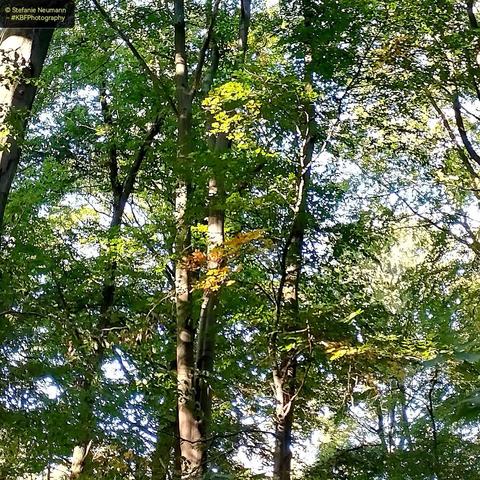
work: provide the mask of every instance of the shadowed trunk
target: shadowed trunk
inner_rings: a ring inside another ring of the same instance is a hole
[[[209,374],[213,371],[217,324],[217,311],[219,294],[219,290],[206,290],[203,295],[202,306],[199,320],[196,359],[196,378],[195,385],[196,401],[199,408],[199,426],[203,441],[200,448],[203,466],[207,464],[208,445],[206,441],[211,414],[211,389],[209,383]],[[224,205],[225,199],[223,161],[222,154],[228,150],[229,143],[224,133],[216,137],[214,150],[215,160],[215,173],[209,180],[208,201],[208,245],[207,252],[208,258],[207,267],[210,271],[220,268],[223,264],[222,254],[219,250],[224,241],[224,233],[225,211]]]
[[[82,433],[79,437],[79,442],[74,448],[70,472],[70,479],[87,478],[91,475],[91,448],[95,439],[94,408],[95,393],[93,388],[96,378],[101,376],[101,368],[105,353],[105,335],[110,328],[119,324],[112,322],[112,309],[115,299],[117,264],[115,249],[115,241],[120,235],[124,212],[129,198],[133,191],[135,182],[141,166],[146,157],[163,122],[163,118],[158,114],[138,149],[122,182],[119,175],[119,167],[117,146],[113,140],[110,144],[108,155],[109,177],[112,196],[112,214],[109,228],[110,234],[107,249],[107,255],[109,259],[105,268],[105,276],[103,282],[98,324],[96,326],[95,335],[97,342],[97,350],[83,361],[87,369],[81,388],[83,394],[80,421]],[[114,127],[112,113],[108,104],[106,86],[103,84],[100,90],[100,101],[104,122],[112,131]]]
[[[377,430],[381,443],[382,448],[384,452],[388,452],[388,448],[386,438],[384,417],[381,405],[380,400],[377,400],[375,407],[376,408],[377,420],[378,425]]]
[[[217,293],[205,292],[198,327],[194,324],[192,316],[191,273],[187,267],[189,254],[191,253],[189,208],[191,181],[189,173],[192,135],[192,105],[193,99],[202,82],[202,71],[208,49],[212,48],[212,67],[210,75],[206,75],[202,86],[204,93],[209,90],[218,64],[218,54],[213,37],[213,28],[219,4],[217,0],[214,5],[210,2],[207,13],[208,28],[190,87],[185,42],[186,33],[184,0],[174,0],[175,48],[175,66],[177,113],[177,185],[175,194],[176,252],[175,280],[177,329],[177,371],[179,444],[177,460],[181,460],[181,478],[190,480],[203,478],[206,470],[207,446],[206,438],[210,416],[211,402],[210,390],[205,373],[212,371],[215,341]],[[221,175],[212,177],[209,184],[209,252],[223,242],[224,215],[223,206],[223,180]],[[207,267],[215,268],[212,258]]]
[[[217,329],[217,320],[220,289],[204,291],[197,333],[196,355],[195,364],[195,397],[198,410],[197,415],[202,442],[199,446],[202,469],[206,469],[209,446],[207,440],[211,416],[211,410],[212,398],[209,377],[213,370]],[[210,135],[209,147],[213,157],[213,171],[208,184],[207,270],[211,271],[221,268],[224,262],[221,247],[224,243],[225,213],[225,190],[224,181],[226,160],[224,156],[231,147],[231,142],[225,133],[221,133],[214,136]],[[250,23],[250,16],[251,4],[250,0],[241,0],[238,46],[238,67],[243,66],[247,50],[247,41]],[[211,42],[212,60],[212,65],[203,85],[204,93],[208,93],[211,87],[217,71],[220,59],[218,49],[213,37]]]
[[[304,145],[298,170],[296,203],[294,207],[294,217],[291,230],[284,249],[282,261],[282,273],[277,302],[277,322],[279,329],[285,332],[294,331],[300,327],[299,310],[299,283],[302,269],[306,208],[306,199],[310,179],[311,165],[315,140],[313,133],[314,124],[312,115],[308,115],[309,120],[307,126]],[[274,462],[274,480],[289,480],[291,473],[291,448],[292,428],[294,413],[294,401],[297,391],[296,381],[297,367],[297,350],[293,348],[280,354],[280,359],[274,369],[273,375],[275,396],[277,402],[275,424],[276,428]],[[313,105],[308,107],[313,110]]]
[[[305,224],[307,209],[307,197],[311,173],[311,167],[316,139],[316,131],[315,108],[313,103],[306,103],[303,107],[303,123],[300,127],[303,143],[302,149],[299,153],[296,177],[296,188],[295,203],[292,207],[293,215],[290,232],[283,250],[281,262],[281,276],[277,299],[277,324],[279,335],[301,329],[299,298],[299,285],[302,271]],[[296,348],[278,350],[278,342],[273,347],[273,351],[278,353],[273,370],[273,387],[276,401],[275,426],[275,443],[273,473],[274,480],[290,480],[291,476],[292,440],[292,431],[295,409],[295,400],[298,393],[297,377],[298,369],[298,352]],[[304,72],[305,88],[313,89],[313,75],[311,67],[311,47],[306,45]],[[311,27],[312,11],[310,1],[303,1],[304,23],[307,30]]]
[[[166,430],[160,428],[157,434],[157,440],[154,452],[152,456],[151,467],[152,472],[151,479],[154,480],[166,480],[168,477],[172,450],[175,446],[175,439],[177,427],[175,422],[171,422]]]
[[[397,385],[400,395],[401,421],[401,430],[400,449],[403,450],[405,449],[405,445],[407,442],[409,450],[412,450],[413,447],[407,410],[407,402],[405,385],[401,382],[397,380]]]
[[[12,184],[18,167],[21,151],[21,144],[25,133],[26,127],[37,89],[36,83],[29,80],[39,78],[44,64],[53,33],[53,29],[2,29],[0,35],[0,125],[1,133],[7,133],[7,141],[0,154],[0,234],[2,230],[6,205]],[[15,131],[10,132],[9,127],[13,123],[16,127]],[[9,76],[13,73],[16,78],[12,80]]]

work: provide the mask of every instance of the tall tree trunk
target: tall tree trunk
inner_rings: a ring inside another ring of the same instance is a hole
[[[195,389],[196,403],[199,407],[198,418],[202,441],[199,447],[201,455],[201,464],[205,467],[207,463],[208,447],[207,438],[210,421],[212,397],[208,378],[213,370],[217,328],[217,313],[220,290],[208,290],[204,292],[198,327],[195,364],[196,368]],[[224,242],[225,212],[225,188],[224,184],[225,170],[225,160],[224,155],[232,145],[225,132],[214,136],[210,136],[209,145],[213,158],[213,171],[208,184],[208,194],[207,269],[211,271],[223,267],[223,260],[220,249]],[[238,46],[238,67],[244,64],[247,49],[247,41],[250,23],[251,0],[241,0]],[[212,64],[210,72],[203,85],[204,93],[208,93],[211,87],[217,71],[219,62],[219,52],[213,37],[211,42],[212,58]]]
[[[213,371],[217,324],[217,311],[219,291],[208,290],[204,292],[199,320],[196,356],[196,374],[195,385],[196,401],[199,408],[199,426],[203,441],[200,447],[202,466],[207,464],[208,445],[206,441],[211,413],[211,389],[209,383],[209,374]],[[223,159],[221,155],[227,151],[229,144],[225,134],[220,134],[215,139],[214,155],[215,159],[214,173],[209,181],[208,198],[208,246],[207,251],[208,259],[207,266],[208,270],[219,269],[223,264],[222,254],[218,250],[224,242],[225,202]]]
[[[380,394],[379,392],[375,405],[377,417],[377,423],[378,425],[377,430],[380,440],[382,448],[385,453],[388,453],[388,447],[386,437],[384,416],[381,404]]]
[[[434,396],[436,387],[438,383],[438,370],[435,370],[430,380],[430,387],[427,394],[428,401],[426,406],[431,425],[432,439],[432,472],[437,480],[439,480],[442,478],[441,474],[441,470],[439,454],[438,428],[437,421],[435,417]]]
[[[240,17],[239,38],[238,42],[239,50],[241,57],[241,61],[243,64],[247,52],[248,44],[248,38],[251,16],[251,0],[241,0],[240,11]]]
[[[289,480],[291,477],[291,464],[292,454],[291,450],[292,440],[292,431],[294,416],[294,407],[296,388],[297,359],[295,354],[288,356],[284,356],[280,365],[275,368],[273,373],[276,402],[275,425],[275,439],[274,462],[273,478],[276,480]]]
[[[307,197],[311,172],[311,167],[316,139],[316,131],[315,108],[313,103],[306,103],[303,108],[304,122],[300,129],[303,137],[303,144],[297,168],[296,192],[291,229],[284,248],[281,261],[281,276],[277,299],[277,324],[279,332],[295,331],[300,326],[299,285],[302,270],[305,227],[305,219],[307,211]],[[298,353],[297,348],[292,348],[287,351],[283,350],[278,355],[273,370],[273,385],[276,403],[275,426],[275,441],[273,473],[274,480],[291,480],[291,462],[292,454],[291,450],[295,400],[298,393],[297,379],[298,365],[297,357]],[[313,89],[313,75],[311,67],[311,49],[310,45],[305,45],[306,50],[304,72],[305,88]],[[304,24],[308,29],[311,25],[311,17],[312,13],[309,0],[304,0],[303,4],[304,18]],[[277,345],[274,345],[273,351],[278,351]]]
[[[202,436],[195,413],[194,358],[194,347],[195,333],[192,315],[191,280],[191,273],[188,268],[188,257],[191,251],[190,223],[188,218],[189,212],[190,191],[189,156],[191,152],[192,96],[189,90],[187,60],[185,45],[186,28],[185,23],[185,9],[184,0],[175,0],[174,5],[175,39],[175,66],[177,113],[177,183],[175,194],[175,216],[176,232],[175,251],[176,255],[175,274],[175,293],[177,328],[177,378],[178,400],[178,420],[180,441],[181,471],[181,479],[189,479],[203,478],[201,447]]]
[[[301,275],[305,226],[306,204],[315,139],[314,135],[313,104],[309,110],[305,139],[298,170],[296,203],[294,207],[294,216],[290,234],[287,240],[282,257],[281,278],[277,301],[277,323],[280,330],[293,331],[299,328],[299,283]],[[277,402],[275,424],[276,431],[274,461],[274,480],[289,480],[291,475],[291,448],[292,428],[294,412],[294,401],[297,391],[296,381],[297,367],[297,348],[292,348],[287,351],[282,351],[280,359],[275,366],[273,374],[275,397]]]
[[[100,306],[99,320],[94,333],[97,340],[97,350],[84,360],[87,370],[81,387],[83,396],[81,421],[82,429],[78,444],[74,448],[70,472],[70,479],[87,478],[90,474],[91,458],[90,454],[95,435],[94,414],[94,403],[95,395],[93,389],[95,378],[101,374],[101,367],[105,352],[105,331],[113,326],[111,313],[115,298],[117,263],[114,240],[119,237],[126,205],[129,198],[133,191],[138,172],[160,129],[164,119],[158,113],[151,126],[133,158],[123,182],[120,180],[119,171],[118,152],[114,140],[110,144],[108,155],[109,177],[112,196],[112,215],[109,227],[110,234],[107,255],[109,259],[106,266],[102,289],[102,298]],[[114,126],[112,113],[108,104],[106,86],[103,84],[100,90],[100,103],[105,124],[113,130]]]
[[[0,33],[0,128],[7,128],[11,120],[15,116],[16,131],[8,132],[7,144],[0,153],[0,234],[3,226],[5,210],[12,183],[19,163],[22,142],[26,127],[37,89],[36,83],[30,80],[39,78],[41,73],[53,33],[53,29],[2,29]],[[12,81],[9,77],[12,72],[16,78]]]
[[[189,208],[191,181],[189,169],[192,137],[192,107],[193,99],[201,84],[203,67],[209,45],[215,42],[211,39],[220,1],[216,0],[212,9],[212,1],[207,8],[208,26],[195,71],[192,76],[192,85],[189,86],[188,66],[185,45],[186,30],[185,23],[185,7],[184,0],[174,0],[175,51],[175,66],[177,113],[177,183],[175,195],[176,251],[175,281],[177,328],[177,367],[179,452],[181,460],[181,479],[202,479],[205,473],[207,452],[206,437],[210,414],[210,391],[204,376],[204,371],[211,371],[213,364],[214,339],[216,295],[204,299],[201,317],[196,331],[192,316],[191,274],[187,266],[188,257],[191,252]],[[209,221],[209,236],[217,244],[223,243],[223,211],[218,211],[218,202],[213,201],[223,192],[222,181],[210,183],[211,204],[210,213],[213,215]],[[212,81],[206,77],[202,88],[208,89]],[[214,54],[212,73],[216,70],[218,57]],[[197,350],[195,353],[195,340],[197,332]]]
[[[91,451],[94,434],[94,396],[92,387],[92,383],[96,372],[88,372],[82,380],[79,386],[81,390],[81,402],[79,416],[79,424],[78,439],[73,451],[71,462],[69,477],[70,480],[76,480],[82,478],[87,478],[91,473],[91,469],[93,466],[91,462]]]

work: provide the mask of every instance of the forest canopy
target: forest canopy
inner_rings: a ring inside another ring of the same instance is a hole
[[[480,474],[480,3],[472,0],[76,0],[74,25],[60,28],[5,27],[0,29],[0,479],[197,480],[477,480]]]

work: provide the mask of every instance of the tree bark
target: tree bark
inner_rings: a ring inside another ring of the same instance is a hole
[[[92,471],[93,466],[91,460],[91,450],[94,437],[94,398],[92,384],[96,371],[96,367],[94,372],[88,372],[82,380],[80,385],[81,391],[81,403],[79,415],[79,425],[78,440],[73,450],[69,476],[69,480],[75,480],[83,478],[88,478]]]
[[[240,18],[239,39],[238,43],[241,56],[241,62],[244,62],[248,47],[248,36],[250,24],[251,14],[251,0],[241,0]]]
[[[53,29],[3,29],[0,34],[0,127],[10,129],[11,120],[15,117],[16,131],[8,131],[6,137],[7,143],[5,147],[0,153],[0,234],[3,226],[6,205],[13,181],[18,167],[21,151],[21,145],[37,89],[36,82],[30,80],[39,79],[53,34]],[[8,78],[12,74],[17,78],[12,79]]]
[[[302,270],[305,227],[305,219],[307,211],[307,197],[311,173],[311,167],[316,139],[315,105],[310,101],[303,106],[304,121],[301,129],[303,140],[302,149],[299,153],[299,162],[297,168],[296,192],[291,229],[284,248],[281,261],[281,276],[277,299],[277,325],[279,332],[297,330],[300,325],[299,286]],[[276,402],[275,429],[275,443],[273,473],[274,480],[291,480],[291,462],[292,454],[291,450],[295,400],[298,394],[297,378],[298,364],[297,356],[298,352],[296,347],[286,350],[282,350],[273,370],[273,385]],[[311,47],[305,43],[304,78],[306,88],[313,89],[313,75],[311,67]],[[308,0],[304,0],[302,5],[304,16],[304,23],[307,29],[311,27],[311,5]],[[273,351],[279,350],[275,344]]]
[[[411,451],[413,447],[407,410],[407,402],[405,385],[401,382],[397,380],[397,384],[400,395],[401,421],[401,430],[400,449],[404,451],[406,443],[408,444],[408,447]]]
[[[199,407],[198,418],[202,441],[199,447],[201,455],[201,463],[203,467],[207,465],[208,448],[207,439],[211,415],[211,408],[212,398],[209,377],[213,370],[214,362],[217,327],[217,313],[220,290],[208,290],[203,293],[202,306],[198,325],[195,366],[195,387],[196,403]],[[208,184],[207,269],[211,271],[223,267],[223,261],[220,249],[224,242],[225,208],[225,188],[224,183],[225,171],[223,155],[231,148],[231,142],[224,132],[215,136],[210,135],[209,145],[213,158],[213,171]],[[244,63],[247,50],[247,41],[250,23],[251,0],[241,0],[238,48],[240,66]],[[219,61],[219,54],[215,39],[211,36],[212,64],[203,86],[204,93],[208,94],[218,69]]]
[[[211,390],[209,382],[209,376],[213,370],[215,350],[217,323],[217,311],[219,295],[219,290],[211,291],[204,291],[199,321],[196,357],[196,377],[195,382],[196,402],[199,407],[199,426],[203,441],[200,448],[203,466],[207,464],[208,445],[206,441],[211,414]],[[213,153],[215,157],[214,175],[209,179],[208,202],[208,241],[207,254],[208,258],[207,269],[212,270],[220,268],[223,264],[222,254],[218,250],[224,242],[225,202],[223,159],[221,155],[227,151],[229,144],[225,134],[220,134],[214,140],[215,145]]]
[[[282,363],[279,367],[275,368],[273,374],[275,395],[277,404],[275,418],[275,441],[273,478],[276,480],[289,480],[291,477],[291,464],[292,454],[291,450],[292,440],[292,431],[294,415],[294,407],[296,388],[296,377],[297,363],[296,354],[288,356],[283,356]]]
[[[439,371],[435,370],[430,381],[430,387],[427,394],[428,400],[426,406],[431,425],[432,437],[432,472],[437,479],[441,480],[440,467],[439,450],[438,431],[437,422],[435,416],[434,404],[433,399],[436,387],[438,383],[438,372]]]
[[[103,282],[98,324],[96,326],[95,334],[97,341],[97,348],[95,352],[84,360],[87,370],[81,387],[83,394],[81,422],[83,432],[78,443],[74,448],[70,472],[70,479],[88,478],[91,455],[91,448],[95,438],[94,411],[94,398],[93,385],[96,376],[101,374],[101,367],[106,348],[104,335],[106,330],[113,326],[111,314],[115,298],[117,263],[115,256],[113,240],[119,237],[126,205],[133,191],[138,172],[160,129],[164,119],[158,114],[137,151],[122,182],[119,176],[118,152],[115,142],[111,142],[108,152],[109,177],[112,196],[112,214],[109,229],[111,236],[107,249],[107,255],[111,257],[107,263]],[[102,84],[100,91],[100,100],[104,123],[112,130],[114,129],[113,118],[107,99],[106,85]]]
[[[377,421],[378,425],[377,430],[381,443],[382,448],[386,454],[388,451],[388,447],[386,439],[385,424],[383,412],[380,400],[380,396],[376,401],[375,405],[377,417]]]
[[[473,0],[467,0],[466,2],[467,12],[471,28],[475,29],[479,29],[478,22],[476,16],[474,12],[474,7],[475,1]]]
[[[187,265],[191,247],[190,226],[188,217],[190,196],[189,156],[191,152],[192,96],[189,90],[187,62],[185,43],[186,32],[184,0],[174,0],[175,40],[175,70],[177,110],[177,184],[175,194],[175,220],[176,228],[175,251],[176,255],[175,274],[175,294],[177,329],[177,378],[178,400],[178,419],[180,443],[181,469],[181,478],[191,480],[203,477],[202,457],[200,447],[203,439],[195,413],[194,358],[194,347],[195,333],[192,316],[191,275]]]
[[[313,105],[309,105],[307,127],[305,133],[305,140],[298,169],[296,202],[294,206],[294,216],[290,233],[285,246],[282,260],[281,277],[277,301],[277,322],[280,331],[284,329],[293,331],[299,328],[299,287],[303,258],[303,249],[305,228],[306,200],[310,178],[311,168],[315,139],[314,134]],[[282,353],[280,360],[274,368],[273,372],[275,397],[277,402],[275,423],[276,435],[274,462],[274,480],[289,480],[291,475],[291,448],[292,428],[294,412],[294,399],[296,395],[297,351],[294,347]]]
[[[171,422],[167,431],[159,430],[157,433],[157,440],[155,450],[152,456],[151,467],[152,474],[151,476],[151,480],[166,480],[169,472],[171,453],[175,445],[175,439],[177,427],[175,422]]]
[[[187,267],[188,256],[191,252],[190,237],[189,201],[191,182],[189,170],[192,130],[192,104],[194,96],[201,85],[202,71],[209,46],[213,47],[211,76],[206,75],[202,87],[204,93],[209,90],[218,64],[218,53],[213,37],[213,28],[218,10],[219,0],[207,13],[208,28],[192,80],[192,85],[189,89],[188,66],[185,45],[185,9],[184,0],[175,0],[174,5],[175,29],[175,65],[177,109],[178,114],[177,127],[177,184],[175,196],[176,250],[175,284],[176,289],[178,410],[179,450],[181,461],[181,479],[202,479],[205,475],[208,446],[206,440],[211,408],[211,397],[207,373],[212,371],[214,355],[217,295],[210,292],[204,294],[201,312],[197,329],[192,319],[191,274]],[[209,251],[223,242],[224,213],[223,208],[223,179],[214,175],[209,184]],[[212,259],[207,267],[214,268]]]

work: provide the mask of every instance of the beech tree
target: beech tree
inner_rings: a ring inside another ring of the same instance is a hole
[[[0,478],[156,479],[461,479],[478,477],[478,241],[478,5],[458,0],[358,1],[134,1],[95,0],[78,4],[75,27],[50,31],[5,30],[2,42],[3,153],[0,159],[0,218],[5,218],[0,256]]]
[[[35,80],[39,78],[43,67],[53,33],[53,29],[21,29],[3,28],[1,32],[1,40],[0,47],[2,71],[2,80],[0,96],[2,133],[3,145],[0,158],[0,231],[3,224],[4,216],[9,193],[18,167],[21,153],[21,145],[37,88]]]

